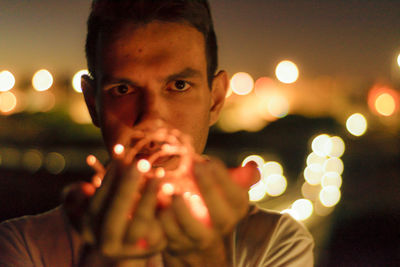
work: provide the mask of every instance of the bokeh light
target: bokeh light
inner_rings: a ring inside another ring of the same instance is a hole
[[[261,156],[257,155],[250,155],[248,156],[243,160],[241,165],[242,167],[246,165],[248,162],[253,161],[258,165],[258,168],[262,168],[264,164],[264,160]]]
[[[271,196],[275,197],[281,195],[285,192],[287,186],[287,182],[286,178],[282,175],[278,174],[273,174],[271,175],[270,175],[264,179],[264,182],[266,186],[266,193]]]
[[[45,91],[49,89],[52,86],[53,82],[53,78],[51,74],[48,70],[42,69],[35,73],[32,79],[32,84],[33,88],[37,91]]]
[[[400,68],[400,52],[397,58],[397,63]]]
[[[332,146],[331,145],[331,150],[329,151],[328,156],[333,157],[341,157],[343,154],[345,150],[345,144],[342,138],[338,136],[334,136],[330,138]]]
[[[5,92],[10,90],[14,87],[15,83],[15,78],[11,72],[6,70],[4,70],[0,72],[0,92]]]
[[[7,91],[9,92],[0,93],[0,112],[3,113],[7,114],[12,112],[16,107],[17,103],[17,99],[14,93]]]
[[[314,152],[310,153],[307,157],[307,159],[306,161],[307,165],[316,164],[318,164],[322,166],[324,163],[326,159],[326,157],[319,156],[319,155]]]
[[[70,117],[75,123],[80,124],[91,124],[92,120],[91,119],[90,113],[88,111],[87,107],[83,98],[78,99],[80,100],[74,100],[69,107],[69,113]]]
[[[314,138],[311,145],[313,152],[322,157],[326,157],[330,152],[332,149],[332,141],[328,134],[321,134]]]
[[[267,177],[271,175],[276,174],[280,175],[283,174],[283,169],[280,163],[279,163],[275,161],[269,161],[262,165],[262,167],[261,172],[262,176],[266,178]]]
[[[267,187],[265,183],[261,180],[260,181],[253,185],[248,192],[250,201],[255,202],[262,200],[266,195],[267,191]]]
[[[361,136],[366,132],[367,128],[367,121],[365,117],[362,114],[358,113],[354,113],[356,114],[352,114],[347,120],[346,123],[346,127],[347,129],[352,135],[357,136]]]
[[[277,78],[280,82],[288,84],[293,83],[298,80],[299,75],[299,71],[296,65],[292,62],[288,60],[286,60],[281,62],[276,66],[275,73]]]
[[[340,188],[342,184],[342,178],[340,174],[336,172],[328,172],[324,174],[321,180],[321,183],[322,187],[333,186]]]
[[[282,118],[286,116],[289,112],[289,103],[285,96],[277,94],[275,94],[268,98],[266,105],[267,103],[267,108],[269,113],[273,116],[277,118]]]
[[[254,91],[256,95],[262,95],[269,91],[274,85],[274,81],[270,78],[266,77],[261,77],[257,79],[254,85]]]
[[[301,188],[302,196],[310,200],[314,201],[318,199],[320,190],[321,190],[321,186],[319,185],[312,185],[307,182],[304,182]]]
[[[387,93],[383,93],[376,98],[375,103],[375,108],[377,112],[381,115],[386,116],[390,116],[395,112],[396,108],[396,103],[394,98],[391,94]]]
[[[137,163],[137,169],[142,173],[146,173],[151,169],[151,165],[149,161],[145,159],[140,159]]]
[[[335,172],[341,175],[342,174],[344,169],[344,165],[341,159],[333,157],[328,159],[324,162],[323,169],[324,172]]]
[[[319,198],[323,206],[324,205],[326,207],[332,207],[334,206],[339,202],[341,195],[339,188],[335,186],[325,186],[327,187],[323,187],[321,191],[320,190]]]
[[[116,144],[113,148],[114,153],[117,155],[121,155],[124,151],[125,149],[123,145],[121,144]]]
[[[235,74],[231,78],[230,82],[230,86],[232,90],[235,94],[242,95],[246,95],[250,93],[253,89],[254,85],[254,81],[250,74],[249,74],[245,72],[239,72]]]
[[[320,184],[323,174],[323,167],[319,164],[311,164],[307,166],[304,171],[304,177],[307,182],[311,185],[316,185]]]
[[[46,156],[44,164],[49,173],[56,175],[56,174],[60,174],[64,169],[66,165],[66,162],[64,156],[59,153],[55,152],[51,152],[46,155]]]
[[[76,92],[80,93],[82,92],[81,81],[81,77],[88,74],[88,70],[84,69],[79,71],[73,76],[72,83],[73,88]]]
[[[312,215],[313,211],[313,205],[311,201],[307,199],[297,199],[292,205],[291,209],[295,211],[298,216],[297,220],[298,220],[302,221],[307,219]]]
[[[33,173],[37,171],[42,167],[43,161],[43,156],[41,152],[37,150],[33,149],[32,149],[25,152],[22,157],[22,164],[26,170],[30,171],[29,172]]]

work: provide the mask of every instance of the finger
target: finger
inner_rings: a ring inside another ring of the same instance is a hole
[[[104,223],[101,227],[101,237],[100,244],[103,250],[112,251],[116,250],[123,239],[128,221],[129,215],[133,208],[134,203],[133,198],[140,190],[140,185],[143,178],[137,171],[135,166],[130,166],[122,176],[120,182],[117,186],[109,205],[104,212]]]
[[[245,166],[241,167],[234,168],[229,170],[232,180],[237,184],[243,188],[247,190],[253,185],[259,181],[260,177],[260,173],[257,168],[257,164],[255,162],[249,161]]]
[[[173,196],[172,205],[173,211],[178,225],[179,225],[182,232],[186,236],[194,242],[199,249],[203,249],[209,245],[213,238],[213,234],[212,229],[201,222],[195,218],[193,216],[190,210],[182,197],[183,196],[175,195]]]
[[[229,231],[234,226],[235,222],[233,217],[234,211],[231,202],[230,204],[225,196],[226,192],[222,190],[220,190],[219,185],[216,180],[221,178],[215,176],[220,175],[228,175],[225,173],[215,173],[214,166],[208,163],[202,164],[195,164],[195,178],[204,201],[208,209],[209,214],[213,225],[219,232],[225,233]],[[234,188],[236,192],[237,188]]]
[[[171,251],[178,252],[178,251],[183,252],[188,250],[194,247],[193,241],[188,237],[183,232],[178,224],[173,211],[171,207],[162,210],[159,214],[159,218],[165,234],[168,241],[167,249]]]

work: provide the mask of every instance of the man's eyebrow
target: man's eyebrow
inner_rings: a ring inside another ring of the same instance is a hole
[[[177,73],[172,74],[166,77],[165,81],[172,81],[177,79],[188,78],[195,78],[200,77],[202,76],[202,72],[198,70],[188,67]]]
[[[135,87],[140,87],[139,84],[134,81],[131,80],[126,78],[116,78],[112,77],[105,75],[107,76],[103,76],[101,80],[101,83],[104,87],[104,85],[117,84],[127,84],[131,85]]]

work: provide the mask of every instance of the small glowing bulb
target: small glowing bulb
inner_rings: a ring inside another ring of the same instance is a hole
[[[124,151],[125,149],[123,145],[119,144],[115,145],[113,149],[115,154],[117,155],[121,155]]]
[[[299,75],[299,71],[297,67],[293,62],[287,60],[280,62],[277,66],[275,72],[277,79],[283,83],[289,84],[293,83],[298,79]]]
[[[139,172],[146,173],[151,169],[151,165],[149,161],[145,159],[140,159],[137,163],[137,170],[138,168]]]
[[[93,176],[92,180],[92,184],[97,188],[99,188],[101,186],[102,182],[102,178],[97,175]]]
[[[96,157],[94,155],[90,155],[88,156],[87,156],[86,160],[88,165],[91,166],[95,165],[96,161]]]
[[[282,175],[278,174],[274,174],[269,176],[265,179],[266,189],[267,194],[274,197],[281,195],[285,192],[287,186],[287,182],[285,177]]]
[[[155,176],[158,178],[163,178],[165,175],[165,169],[161,167],[160,167],[158,168],[157,168],[155,172]]]
[[[271,175],[275,174],[279,175],[283,174],[283,170],[282,165],[275,161],[267,161],[262,167],[262,175],[265,179],[266,178]]]
[[[14,87],[15,83],[15,78],[12,73],[6,70],[0,72],[0,92],[5,92],[10,90]]]
[[[72,83],[73,88],[76,92],[80,93],[82,92],[81,81],[81,77],[88,74],[88,70],[80,70],[73,76]]]
[[[175,190],[175,188],[173,184],[169,183],[164,183],[166,184],[163,184],[161,189],[163,193],[167,195],[171,195],[174,194]]]
[[[45,91],[49,89],[52,86],[53,82],[53,78],[51,74],[48,70],[43,69],[38,71],[34,74],[32,81],[32,84],[35,90],[38,91]]]
[[[356,114],[352,114],[347,120],[346,123],[346,127],[349,132],[353,135],[356,136],[360,136],[364,134],[366,132],[367,128],[367,121],[365,117],[362,114],[358,113],[354,113]]]
[[[233,92],[239,95],[246,95],[250,93],[253,89],[254,85],[254,81],[250,74],[243,72],[239,72],[235,74],[231,78],[230,82],[230,86]]]

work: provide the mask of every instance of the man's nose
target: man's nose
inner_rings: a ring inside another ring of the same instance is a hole
[[[151,92],[149,93],[143,94],[141,101],[140,113],[136,120],[135,125],[143,130],[148,130],[160,127],[163,122],[164,122],[163,113],[164,106],[162,96],[156,93]]]

